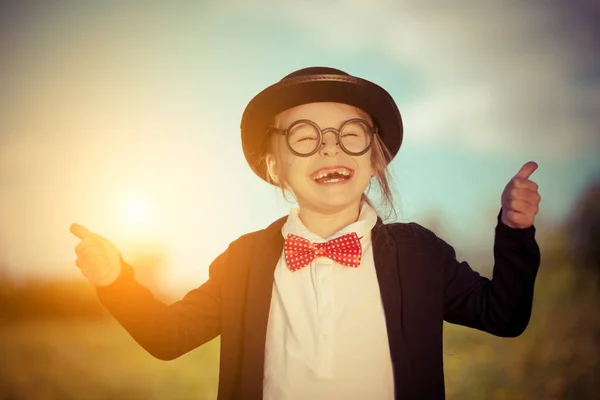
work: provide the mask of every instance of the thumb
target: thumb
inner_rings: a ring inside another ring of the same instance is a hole
[[[538,168],[538,164],[532,161],[530,161],[523,165],[516,175],[514,176],[517,178],[521,178],[526,179],[530,177],[534,171]]]
[[[75,223],[70,226],[70,232],[80,239],[83,239],[88,236],[92,235],[92,232],[90,231],[86,228],[81,225]]]

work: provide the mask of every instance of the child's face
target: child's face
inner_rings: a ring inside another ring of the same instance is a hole
[[[284,135],[274,135],[272,143],[274,155],[266,156],[269,169],[279,182],[284,182],[287,189],[291,190],[300,207],[328,213],[339,211],[359,204],[362,195],[375,172],[371,162],[371,149],[361,156],[352,156],[344,152],[337,143],[337,137],[332,131],[323,135],[322,140],[323,144],[317,153],[307,157],[301,157],[292,153],[288,147]],[[277,121],[277,128],[287,129],[293,122],[302,119],[311,120],[323,130],[327,128],[339,129],[345,121],[355,118],[361,118],[372,124],[371,119],[364,113],[351,106],[337,103],[311,103],[287,110],[279,115]],[[343,174],[333,179],[322,178],[323,174],[334,170]]]

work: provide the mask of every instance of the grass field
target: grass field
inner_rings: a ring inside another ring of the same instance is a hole
[[[2,325],[0,332],[0,400],[117,399],[215,399],[218,379],[218,339],[174,361],[164,362],[153,358],[137,345],[117,323],[111,320],[73,321],[22,322]],[[559,343],[550,340],[536,328],[515,339],[502,339],[465,328],[447,325],[445,339],[445,373],[448,399],[592,399],[591,391],[595,385],[593,376],[594,366],[598,372],[598,356],[590,353],[584,341]],[[573,387],[578,387],[583,396],[575,396]],[[579,377],[579,382],[572,381],[573,377]]]
[[[109,318],[88,319],[57,318],[49,320],[29,319],[0,323],[0,400],[143,399],[216,399],[219,361],[219,339],[215,340],[174,361],[166,362],[155,359],[139,346],[117,322]],[[528,329],[519,338],[505,339],[462,327],[445,324],[444,355],[447,399],[451,400],[490,399],[532,400],[570,399],[577,400],[600,399],[600,298],[596,281],[575,274],[570,267],[547,268],[541,271],[537,283],[532,317]]]
[[[219,360],[217,339],[174,361],[166,362],[155,359],[147,353],[114,321],[99,320],[95,321],[72,321],[22,322],[0,326],[0,400],[99,399],[216,399]]]

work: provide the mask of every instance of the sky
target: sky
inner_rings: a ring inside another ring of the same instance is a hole
[[[390,166],[399,221],[428,224],[436,216],[440,235],[457,249],[491,249],[502,189],[526,161],[535,160],[540,167],[532,176],[542,197],[536,225],[542,230],[563,220],[584,188],[600,175],[600,8],[595,1],[469,1],[376,0],[296,1],[239,0],[167,3],[49,2],[0,8],[0,268],[11,277],[77,277],[74,247],[79,241],[68,232],[74,221],[110,239],[130,261],[141,252],[163,254],[165,267],[164,286],[193,289],[208,277],[208,264],[240,235],[263,228],[293,207],[278,191],[255,176],[245,162],[241,148],[239,125],[244,107],[256,93],[296,69],[316,65],[333,67],[375,82],[390,92],[401,112],[405,128],[402,148]]]

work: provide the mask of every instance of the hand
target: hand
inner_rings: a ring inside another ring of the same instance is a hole
[[[535,162],[531,161],[524,165],[514,177],[509,182],[506,186],[502,194],[501,199],[502,209],[501,222],[512,228],[527,228],[533,225],[535,216],[538,212],[541,198],[538,192],[538,185],[529,179],[530,175],[539,167]]]
[[[75,247],[75,251],[78,256],[76,264],[80,269],[83,275],[95,286],[107,286],[115,282],[121,271],[121,258],[119,250],[105,238],[92,232],[80,225],[76,224],[72,224],[69,231],[82,241]]]

